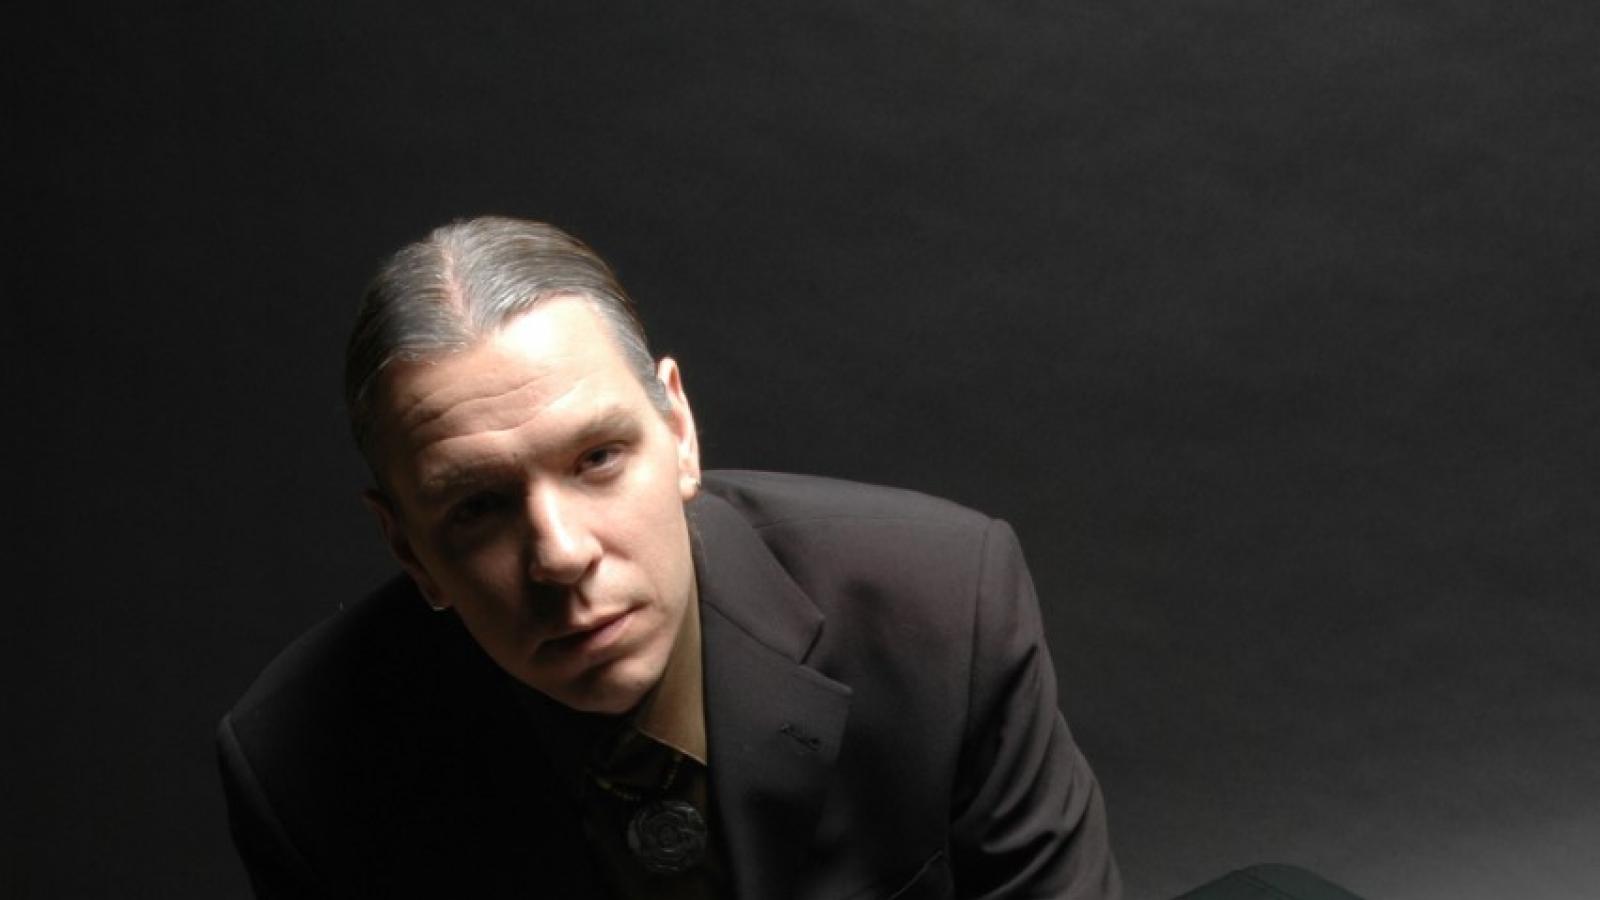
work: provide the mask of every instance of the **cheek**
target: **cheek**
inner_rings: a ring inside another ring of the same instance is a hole
[[[672,505],[638,510],[629,520],[626,527],[615,532],[614,556],[623,569],[631,569],[636,588],[654,596],[659,603],[668,606],[677,605],[680,596],[692,587],[693,567],[686,520],[674,492]]]
[[[658,555],[675,545],[678,533],[685,530],[684,500],[680,493],[681,483],[674,455],[662,451],[646,465],[636,468],[634,479],[623,489],[633,496],[626,502],[627,514],[610,519],[617,537],[636,548],[652,547]]]
[[[694,574],[691,547],[686,522],[680,513],[663,524],[665,538],[658,545],[660,556],[655,562],[655,575],[659,587],[669,604],[680,605],[693,590]]]
[[[503,541],[479,548],[459,559],[441,559],[439,582],[442,589],[450,595],[463,614],[489,618],[504,618],[515,614],[525,587],[526,573],[521,554],[511,541]]]
[[[637,518],[639,523],[635,540],[651,548],[652,554],[664,563],[688,557],[688,532],[684,506],[677,487],[677,479],[673,478],[669,484],[664,484],[648,508]]]

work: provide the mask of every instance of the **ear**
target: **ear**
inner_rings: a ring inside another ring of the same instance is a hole
[[[442,595],[436,583],[429,575],[417,556],[390,499],[377,489],[366,489],[362,496],[363,502],[374,514],[386,543],[401,566],[414,582],[430,607],[436,611],[443,611],[451,605]]]
[[[701,474],[697,433],[691,409],[683,385],[680,367],[672,357],[663,357],[658,364],[657,377],[664,387],[669,405],[666,420],[675,440],[678,462],[680,495],[686,502],[698,493]]]

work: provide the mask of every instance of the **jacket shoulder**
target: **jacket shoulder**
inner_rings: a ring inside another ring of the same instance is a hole
[[[955,503],[912,491],[817,477],[741,471],[708,473],[704,483],[708,494],[732,508],[742,526],[806,598],[806,603],[837,623],[877,620],[885,627],[910,628],[914,622],[960,643],[970,622],[988,549],[1015,542],[1004,523]],[[724,529],[707,537],[728,538],[731,531]]]
[[[501,896],[483,885],[528,877],[526,869],[489,863],[498,855],[527,861],[527,867],[571,874],[559,859],[569,848],[540,819],[527,820],[525,804],[555,803],[537,742],[499,670],[474,644],[456,617],[431,613],[408,580],[398,580],[336,613],[288,646],[263,672],[219,726],[219,754],[235,839],[254,877],[273,872],[270,860],[286,846],[336,895],[410,896],[434,890],[451,895]],[[451,877],[467,885],[459,891],[443,889]],[[527,853],[528,846],[556,848],[542,855]]]
[[[981,529],[988,526],[990,517],[951,501],[910,490],[816,476],[740,470],[715,470],[705,473],[705,488],[737,509],[750,526],[758,530],[785,524],[817,520],[840,520],[921,522],[932,526]]]
[[[362,599],[345,606],[298,637],[269,663],[229,713],[236,724],[272,715],[274,710],[305,710],[337,703],[348,688],[365,689],[391,685],[386,693],[416,686],[405,683],[418,669],[418,657],[440,653],[436,624],[408,578],[397,577]]]

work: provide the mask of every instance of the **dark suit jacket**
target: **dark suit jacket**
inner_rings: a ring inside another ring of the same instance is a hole
[[[1099,791],[1057,708],[1056,685],[1031,584],[1009,527],[952,504],[912,493],[813,478],[750,473],[710,473],[690,512],[702,616],[713,821],[742,898],[1104,897],[1119,892]],[[600,894],[574,814],[506,677],[476,646],[453,615],[432,614],[408,583],[399,580],[302,636],[271,665],[221,724],[218,744],[235,840],[262,897],[420,896],[584,898]]]

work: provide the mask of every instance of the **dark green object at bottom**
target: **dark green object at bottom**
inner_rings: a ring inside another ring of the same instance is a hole
[[[1174,900],[1363,900],[1358,896],[1343,889],[1302,868],[1287,865],[1263,864],[1236,871],[1182,895]]]

